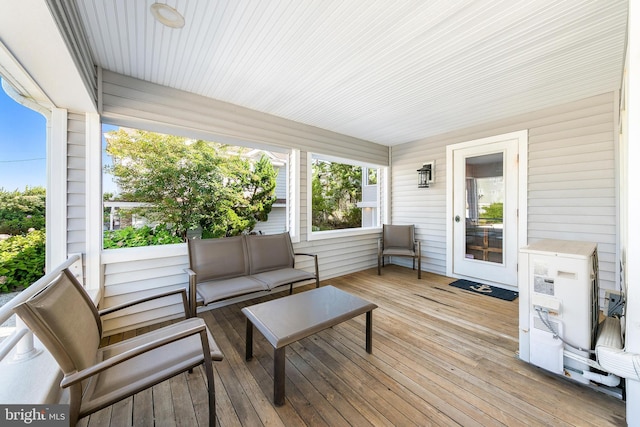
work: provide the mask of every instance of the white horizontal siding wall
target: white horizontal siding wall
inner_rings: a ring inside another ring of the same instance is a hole
[[[287,198],[287,168],[284,166],[277,168],[276,186],[275,190],[277,199],[286,200]]]
[[[321,240],[307,241],[306,231],[307,227],[306,164],[307,152],[336,156],[384,166],[389,162],[388,147],[361,140],[233,105],[109,72],[103,71],[102,115],[104,122],[154,131],[260,148],[274,147],[300,150],[300,221],[299,240],[294,243],[295,252],[314,253],[318,255],[321,280],[376,266],[377,233],[354,237],[339,237]],[[126,299],[131,299],[149,292],[153,288],[167,289],[177,286],[186,286],[186,274],[180,272],[186,265],[186,244],[182,250],[176,245],[174,252],[164,255],[160,264],[172,272],[165,271],[156,264],[155,255],[149,258],[149,248],[131,248],[126,257],[117,254],[119,250],[103,252],[104,284],[104,297],[100,306],[105,308]],[[139,317],[112,318],[106,322],[106,332],[114,332],[126,326],[142,325],[154,316],[175,316],[175,306],[160,306]],[[301,257],[296,266],[312,271],[313,263]]]
[[[106,120],[122,125],[134,127],[143,127],[148,130],[216,140],[225,143],[236,143],[261,148],[270,147],[296,148],[302,151],[314,151],[318,150],[322,153],[359,160],[363,162],[384,165],[388,164],[388,148],[384,146],[245,108],[129,77],[104,70],[102,74],[103,81],[102,114]]]
[[[86,179],[85,172],[85,118],[84,114],[77,114],[69,113],[67,123],[68,142],[67,149],[67,254],[86,253],[86,239],[85,235],[86,227],[86,217],[85,186]]]
[[[286,206],[274,206],[268,216],[268,220],[265,222],[258,222],[254,228],[254,232],[260,232],[263,234],[275,234],[283,232],[287,230]],[[281,200],[287,200],[287,170],[285,166],[277,168],[276,186],[275,190],[276,198],[280,201],[277,203],[281,204]]]
[[[269,214],[267,222],[257,222],[255,228],[254,226],[254,231],[264,234],[274,234],[281,233],[286,231],[286,207],[274,207]]]
[[[416,224],[418,238],[422,241],[423,265],[426,270],[442,274],[446,273],[446,181],[446,146],[457,143],[525,129],[529,130],[528,157],[528,216],[527,223],[529,243],[546,238],[587,241],[598,243],[601,298],[605,289],[616,289],[617,254],[616,250],[617,234],[615,161],[616,157],[615,117],[617,108],[614,93],[601,95],[492,123],[485,124],[439,136],[392,147],[392,205],[391,214],[393,224]],[[424,162],[436,160],[435,171],[435,184],[427,189],[417,189],[417,170]]]
[[[188,267],[188,258],[186,244],[178,244],[140,248],[130,248],[102,251],[102,261],[104,276],[104,285],[101,308],[106,308],[135,299],[179,288],[187,288],[187,276],[184,269]],[[167,320],[185,315],[182,307],[177,300],[164,300],[125,310],[106,316],[103,320],[104,335],[108,335],[157,323],[158,319]]]

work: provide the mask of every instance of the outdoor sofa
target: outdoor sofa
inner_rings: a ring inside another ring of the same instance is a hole
[[[294,253],[289,232],[271,235],[243,235],[231,237],[208,239],[190,239],[188,243],[190,267],[186,270],[189,280],[189,300],[191,315],[195,316],[197,306],[209,304],[234,297],[262,291],[269,291],[288,284],[291,295],[294,283],[314,280],[317,288],[319,284],[318,264],[317,255],[304,253]],[[315,272],[311,273],[295,267],[295,256],[313,257]]]

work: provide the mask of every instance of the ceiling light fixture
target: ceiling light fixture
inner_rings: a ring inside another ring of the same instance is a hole
[[[173,28],[182,28],[185,23],[184,17],[175,9],[165,4],[157,3],[153,3],[150,7],[151,12],[155,19],[164,25]]]

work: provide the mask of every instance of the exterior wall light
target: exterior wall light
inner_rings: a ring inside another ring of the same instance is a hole
[[[417,170],[418,174],[418,188],[429,188],[430,184],[434,184],[434,162],[430,162],[428,163],[424,163],[422,167]]]

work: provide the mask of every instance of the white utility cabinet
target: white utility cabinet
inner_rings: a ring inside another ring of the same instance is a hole
[[[589,358],[589,353],[575,349],[593,349],[597,331],[599,315],[598,296],[598,274],[597,243],[547,239],[536,242],[520,249],[518,278],[519,284],[519,358],[554,373],[567,376],[582,383],[588,383],[588,380],[582,377],[582,372],[590,370],[588,365],[566,356],[564,350]],[[555,332],[572,346],[566,345],[563,341],[554,337]],[[546,324],[551,325],[554,331],[550,330]]]

